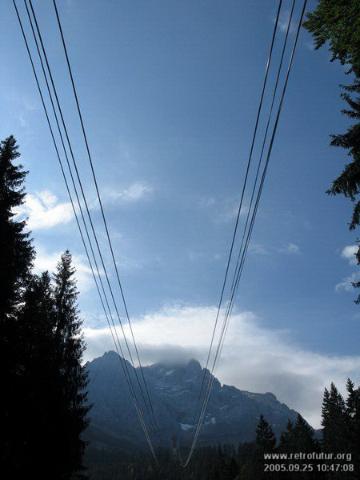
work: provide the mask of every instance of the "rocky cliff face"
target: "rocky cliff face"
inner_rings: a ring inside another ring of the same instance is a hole
[[[152,437],[156,445],[169,446],[174,435],[182,445],[190,444],[199,412],[198,399],[204,371],[196,360],[192,360],[186,364],[182,365],[157,364],[143,368],[153,406],[157,425],[152,424],[143,400],[142,403],[145,417],[152,431]],[[87,436],[95,445],[102,446],[124,445],[137,447],[142,446],[145,442],[129,392],[128,385],[121,366],[120,358],[115,352],[109,352],[87,364],[89,376],[89,402],[93,405],[90,414],[91,421]],[[199,440],[199,445],[225,443],[236,443],[253,440],[260,414],[263,414],[278,435],[285,429],[288,419],[295,420],[296,412],[279,402],[272,393],[259,394],[240,390],[231,386],[223,385],[214,377],[213,387],[202,431]],[[127,364],[134,385],[142,381],[140,372]],[[137,387],[136,391],[137,397],[142,398]]]

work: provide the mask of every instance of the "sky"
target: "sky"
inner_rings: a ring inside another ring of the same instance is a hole
[[[144,363],[167,359],[195,357],[204,362],[216,312],[264,74],[277,3],[263,0],[221,1],[136,0],[106,1],[64,0],[58,2],[94,162],[127,302]],[[349,82],[343,66],[331,62],[327,48],[314,52],[310,35],[302,30],[245,268],[217,374],[220,380],[245,390],[274,393],[282,401],[301,412],[315,427],[319,425],[322,390],[333,380],[342,390],[348,376],[359,382],[359,348],[360,314],[350,282],[359,276],[354,256],[357,233],[348,230],[352,204],[344,198],[327,196],[326,191],[347,160],[346,152],[329,147],[330,134],[345,131],[349,121],[342,115],[339,84]],[[62,251],[71,249],[77,269],[80,306],[88,348],[85,355],[87,361],[112,348],[105,320],[95,291],[57,161],[11,1],[0,2],[0,14],[3,25],[0,35],[0,138],[14,134],[20,146],[21,162],[29,172],[26,185],[27,199],[19,214],[27,217],[37,251],[35,271],[53,270]],[[56,23],[52,2],[33,1],[86,190],[109,270],[111,263]],[[285,0],[277,36],[275,60],[284,37],[290,2]],[[28,32],[23,2],[17,2]],[[294,39],[295,21],[289,38]]]

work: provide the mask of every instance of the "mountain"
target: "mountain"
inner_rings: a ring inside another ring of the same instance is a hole
[[[117,448],[121,446],[125,449],[142,447],[146,443],[129,392],[128,384],[121,366],[121,358],[114,352],[108,352],[86,364],[89,379],[88,390],[88,398],[92,407],[90,413],[90,423],[87,433],[87,438],[95,448],[112,447]],[[201,383],[204,373],[198,361],[192,360],[182,365],[159,364],[143,367],[143,371],[148,387],[158,427],[153,429],[152,437],[155,445],[169,447],[174,437],[183,445],[189,445],[193,435]],[[234,444],[255,439],[255,431],[260,415],[263,414],[278,436],[285,429],[288,419],[295,420],[297,413],[278,401],[272,393],[259,394],[240,390],[232,386],[222,385],[215,377],[203,428],[199,437],[199,445],[234,443]],[[133,367],[127,362],[126,364],[134,385],[142,381],[141,372]],[[144,406],[145,417],[151,427],[151,421]],[[141,398],[137,388],[137,395]]]

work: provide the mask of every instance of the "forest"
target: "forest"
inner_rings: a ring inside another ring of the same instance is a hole
[[[186,455],[186,450],[160,450],[158,455],[159,465],[154,464],[151,456],[138,452],[133,454],[119,450],[114,451],[94,449],[90,445],[85,457],[91,480],[112,480],[120,478],[126,480],[153,480],[160,479],[189,480],[226,480],[273,479],[333,479],[340,478],[348,480],[359,478],[360,445],[358,441],[360,433],[360,387],[356,388],[352,382],[348,379],[346,401],[332,383],[329,389],[325,389],[322,406],[322,430],[315,432],[299,414],[295,423],[289,421],[286,429],[277,440],[265,417],[261,416],[256,431],[256,442],[236,445],[219,445],[211,447],[199,447],[188,467],[184,471],[179,461]],[[291,460],[283,455],[302,453],[301,459]],[[340,455],[336,458],[330,458],[331,453]]]

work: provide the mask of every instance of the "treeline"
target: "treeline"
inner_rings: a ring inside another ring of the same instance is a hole
[[[0,453],[1,477],[5,479],[29,478],[44,479],[67,479],[82,478],[82,458],[85,445],[80,436],[87,424],[86,377],[80,362],[85,345],[80,333],[81,323],[77,307],[77,290],[70,253],[66,251],[59,260],[56,271],[52,276],[47,272],[37,275],[32,271],[36,254],[30,236],[26,229],[26,221],[17,219],[16,210],[25,200],[24,181],[27,173],[17,162],[19,154],[15,139],[11,136],[0,144],[0,363],[3,374],[1,378],[2,385],[0,399]]]
[[[131,454],[114,450],[93,448],[90,444],[86,459],[91,480],[241,480],[276,479],[282,480],[323,479],[336,479],[351,480],[360,479],[360,387],[356,388],[349,379],[347,385],[347,397],[345,401],[333,383],[324,393],[322,408],[322,430],[315,435],[314,431],[299,414],[295,422],[288,422],[286,429],[277,440],[271,427],[264,417],[260,416],[256,432],[256,440],[252,443],[201,448],[196,451],[190,464],[185,470],[180,463],[187,453],[185,449],[180,451],[162,450],[158,452],[159,466],[155,465],[147,454],[139,452]],[[276,458],[264,458],[274,453]],[[284,454],[288,454],[288,459],[282,458]],[[289,459],[289,454],[293,455],[293,459]],[[334,455],[331,460],[328,455]]]

